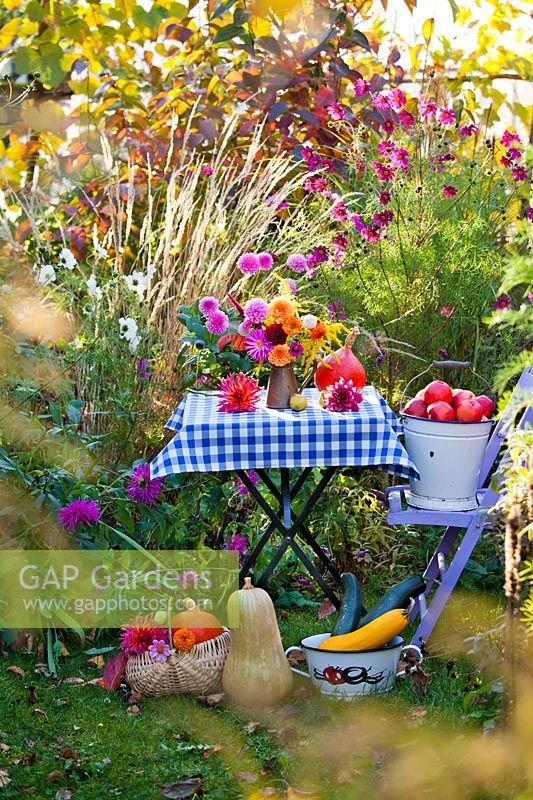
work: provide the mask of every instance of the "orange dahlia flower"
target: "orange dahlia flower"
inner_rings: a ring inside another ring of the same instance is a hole
[[[177,628],[173,634],[173,644],[178,651],[189,652],[196,643],[196,638],[193,632],[187,628]]]
[[[288,336],[294,336],[301,332],[303,326],[301,321],[297,316],[292,316],[283,322],[282,328]]]
[[[282,297],[278,298],[275,298],[271,303],[269,307],[269,315],[275,323],[283,323],[294,316],[294,308],[290,301]]]
[[[277,345],[272,348],[268,354],[268,361],[274,366],[278,366],[280,367],[285,366],[293,361],[293,359],[286,344],[281,345]]]
[[[327,332],[326,328],[323,323],[319,320],[315,326],[309,330],[309,334],[311,338],[316,340],[324,337]]]

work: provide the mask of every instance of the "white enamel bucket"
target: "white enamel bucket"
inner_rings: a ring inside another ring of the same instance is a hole
[[[417,417],[402,414],[402,419],[406,449],[420,475],[420,479],[410,478],[410,491],[406,493],[407,504],[416,508],[432,510],[465,511],[476,509],[478,504],[476,494],[480,470],[493,422],[489,420],[477,422],[450,422]]]
[[[321,633],[304,638],[301,642],[301,646],[288,648],[286,655],[296,651],[304,654],[306,658],[308,673],[293,667],[292,672],[310,679],[322,694],[340,699],[350,700],[371,694],[390,692],[394,686],[400,657],[402,650],[414,650],[421,661],[422,655],[419,649],[413,645],[404,646],[404,639],[398,635],[387,645],[381,649],[353,652],[339,651],[317,648],[321,643],[330,637],[331,633]]]

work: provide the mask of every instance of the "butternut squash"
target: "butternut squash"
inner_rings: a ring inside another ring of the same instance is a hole
[[[290,691],[292,684],[292,672],[285,656],[272,600],[263,589],[253,587],[250,578],[245,578],[244,587],[231,595],[228,604],[228,613],[231,630],[231,638],[230,651],[223,671],[222,682],[224,691],[235,703],[250,708],[259,708],[277,704]]]
[[[330,637],[319,645],[319,649],[350,652],[355,651],[378,649],[386,644],[403,630],[409,624],[409,609],[392,609],[363,627],[344,635]]]

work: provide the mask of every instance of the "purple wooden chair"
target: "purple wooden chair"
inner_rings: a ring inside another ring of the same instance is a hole
[[[426,593],[420,597],[412,612],[412,622],[419,616],[420,621],[411,643],[421,648],[430,636],[478,541],[488,523],[488,511],[498,500],[499,492],[491,478],[495,471],[495,466],[507,457],[505,444],[508,433],[512,429],[533,426],[533,367],[529,366],[524,371],[518,381],[508,403],[494,429],[487,446],[479,477],[477,495],[479,506],[474,511],[459,512],[421,510],[405,505],[405,493],[409,486],[392,486],[387,491],[389,513],[386,521],[393,525],[424,525],[445,527],[444,533],[424,573],[427,584]],[[447,559],[457,542],[457,548],[449,564]]]

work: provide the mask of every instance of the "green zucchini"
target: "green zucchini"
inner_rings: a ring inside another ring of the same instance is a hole
[[[338,613],[337,620],[332,632],[332,636],[336,636],[350,633],[356,629],[362,612],[362,596],[359,583],[355,575],[351,573],[343,573],[341,577],[344,593]]]
[[[424,592],[426,588],[426,584],[424,580],[421,576],[416,575],[408,578],[389,589],[379,602],[370,609],[359,621],[358,628],[360,628],[389,611],[396,609],[407,608],[411,599],[418,596]]]

